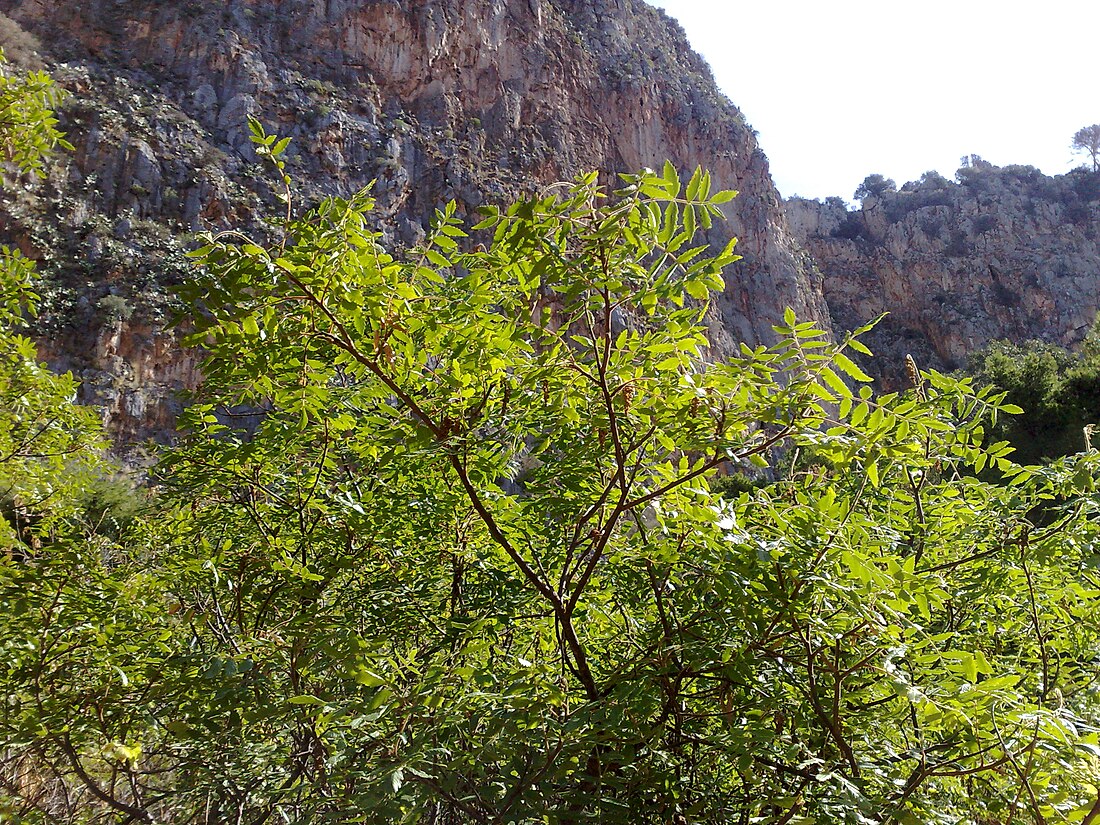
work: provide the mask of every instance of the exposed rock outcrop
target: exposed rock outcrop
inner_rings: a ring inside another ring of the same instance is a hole
[[[959,170],[957,183],[932,173],[895,191],[891,189],[865,197],[860,208],[851,212],[839,198],[821,202],[793,198],[786,203],[788,218],[799,242],[811,252],[824,274],[827,301],[836,327],[850,329],[889,311],[889,314],[867,341],[878,357],[869,367],[893,387],[904,377],[904,355],[910,351],[923,366],[954,368],[964,366],[969,353],[995,339],[1042,339],[1068,347],[1083,338],[1100,308],[1100,175],[1083,170],[1052,178],[1026,166],[994,167],[979,160],[976,164]]]
[[[292,137],[289,167],[304,203],[328,194],[347,194],[376,179],[380,227],[397,243],[415,243],[433,210],[451,198],[466,212],[592,168],[611,174],[670,161],[682,169],[707,166],[718,185],[742,191],[728,207],[729,222],[710,231],[714,244],[738,234],[744,259],[732,270],[711,318],[713,344],[720,353],[742,341],[765,341],[785,305],[827,325],[829,319],[815,267],[794,242],[754,134],[735,107],[718,92],[708,69],[670,18],[639,0],[191,0],[84,0],[80,3],[0,0],[0,11],[43,43],[43,58],[73,95],[63,121],[77,152],[57,163],[48,183],[5,207],[5,231],[40,261],[50,280],[48,324],[39,331],[52,362],[74,368],[120,435],[164,437],[174,409],[171,392],[198,379],[190,356],[177,356],[164,332],[165,288],[187,274],[180,253],[191,231],[229,227],[256,228],[274,199],[247,139],[246,117],[255,114],[273,130]]]

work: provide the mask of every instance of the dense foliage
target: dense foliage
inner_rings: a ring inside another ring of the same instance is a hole
[[[72,404],[76,386],[73,376],[56,376],[37,362],[35,343],[15,331],[24,318],[34,314],[37,297],[31,285],[34,265],[17,250],[0,246],[0,548],[10,547],[13,542],[39,544],[58,514],[70,509],[76,499],[84,498],[83,488],[90,480],[104,442],[96,435],[93,411]],[[22,74],[10,70],[0,49],[0,152],[12,175],[41,174],[44,155],[57,146],[66,146],[50,108],[62,98],[48,75],[37,72]]]
[[[0,672],[8,694],[0,712],[0,801],[6,818],[28,822],[711,822],[1092,822],[1099,811],[1095,684],[1098,651],[1094,451],[1030,469],[1012,463],[1006,443],[986,444],[984,424],[1013,409],[973,381],[914,371],[910,392],[875,397],[850,353],[867,353],[856,337],[838,344],[788,310],[772,344],[710,359],[702,318],[734,252],[692,244],[733,193],[711,193],[709,176],[697,171],[685,185],[671,168],[629,177],[611,198],[592,175],[484,217],[476,246],[448,206],[423,247],[395,256],[369,228],[369,193],[294,215],[289,190],[281,240],[265,245],[228,232],[197,251],[192,342],[206,350],[204,397],[189,409],[184,442],[162,459],[156,514],[110,536],[92,532],[59,502],[48,541],[21,545],[0,563]],[[755,466],[774,480],[723,500],[708,487],[717,469]],[[9,478],[63,479],[79,462],[26,454]],[[45,380],[24,394],[65,417],[76,414]],[[278,166],[284,145],[253,124],[256,146]],[[815,470],[783,457],[812,451]],[[992,467],[998,484],[974,475]],[[1027,519],[1042,504],[1042,526]]]
[[[1039,341],[1016,343],[1004,341],[995,342],[973,356],[967,370],[979,383],[992,384],[1005,391],[1009,401],[1023,409],[1023,414],[1001,419],[991,432],[992,437],[1009,441],[1016,450],[1016,461],[1034,462],[1069,455],[1092,447],[1092,429],[1100,420],[1100,341],[1097,330],[1092,330],[1080,351],[1074,352],[1052,344]]]

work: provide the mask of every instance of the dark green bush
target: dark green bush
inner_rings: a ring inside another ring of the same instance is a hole
[[[991,432],[990,437],[995,440],[1008,440],[1017,450],[1017,461],[1033,463],[1074,453],[1085,447],[1084,427],[1100,421],[1100,354],[1088,341],[1079,354],[1042,341],[1029,341],[1019,344],[998,340],[970,359],[969,371],[982,383],[991,383],[1007,391],[1007,400],[1025,410],[1022,415],[1003,418]]]

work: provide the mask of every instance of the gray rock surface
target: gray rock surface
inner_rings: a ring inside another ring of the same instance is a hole
[[[804,317],[829,324],[820,277],[793,239],[755,135],[736,108],[718,92],[708,69],[670,18],[639,0],[189,0],[83,0],[79,3],[0,0],[0,10],[42,43],[42,58],[74,96],[63,117],[76,153],[58,161],[49,182],[3,207],[2,233],[38,258],[50,281],[49,313],[38,333],[53,364],[75,369],[121,439],[166,436],[176,404],[173,393],[198,381],[193,355],[180,354],[165,329],[166,288],[188,273],[179,251],[194,230],[256,226],[275,201],[248,142],[245,118],[255,114],[273,131],[292,137],[289,168],[303,204],[329,194],[349,194],[375,179],[380,228],[396,243],[415,243],[435,208],[454,198],[466,215],[485,202],[501,202],[587,169],[607,175],[671,161],[686,173],[699,164],[711,169],[716,185],[742,192],[728,207],[729,222],[713,229],[708,240],[720,245],[736,233],[744,259],[732,269],[709,322],[716,352],[770,338],[770,326],[789,304]],[[97,316],[98,299],[110,290],[134,304],[129,321]]]
[[[1079,342],[1095,319],[1100,302],[1100,175],[1083,170],[1052,178],[1026,166],[995,167],[981,161],[959,171],[957,183],[932,174],[892,192],[866,198],[859,209],[849,211],[839,198],[821,202],[793,198],[785,204],[789,222],[800,244],[810,251],[825,277],[825,293],[835,326],[848,330],[889,311],[889,315],[866,341],[878,357],[868,366],[894,388],[904,379],[904,355],[911,352],[922,366],[951,369],[964,366],[969,354],[995,339],[1041,339],[1067,347]]]

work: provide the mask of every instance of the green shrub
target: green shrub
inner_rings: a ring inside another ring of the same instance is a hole
[[[108,294],[98,300],[97,306],[103,317],[112,322],[124,321],[129,320],[132,316],[134,311],[133,307],[127,299],[120,295],[112,294]]]

